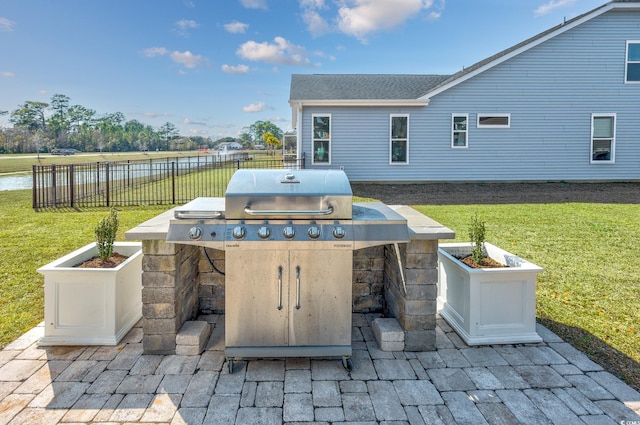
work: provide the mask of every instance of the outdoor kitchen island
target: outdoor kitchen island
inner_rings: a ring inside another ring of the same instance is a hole
[[[230,289],[224,285],[235,285],[224,271],[232,265],[231,274],[237,274],[242,267],[237,260],[225,261],[225,256],[234,255],[245,256],[232,249],[226,250],[212,242],[199,244],[187,241],[180,243],[167,242],[171,222],[182,213],[186,220],[203,220],[198,214],[192,215],[188,208],[176,207],[126,232],[126,239],[143,241],[143,349],[146,354],[174,354],[177,350],[177,337],[186,322],[192,323],[200,314],[225,313],[225,327],[240,326],[260,305],[260,296],[256,304],[226,303]],[[347,308],[352,312],[381,312],[387,317],[396,318],[404,333],[404,351],[429,351],[435,349],[437,282],[437,252],[439,239],[453,239],[454,232],[407,206],[388,206],[378,203],[353,203],[354,220],[357,220],[359,210],[387,211],[386,215],[406,221],[407,233],[405,242],[371,246],[364,242],[355,245],[355,249],[329,251],[325,260],[330,263],[336,261],[347,264],[351,270],[344,272],[351,284],[347,294]],[[350,354],[350,316],[347,323],[338,326],[349,335],[349,340],[335,344],[329,341],[327,351],[284,350],[278,349],[270,356],[268,351],[252,351],[252,347],[235,347],[227,355],[230,360],[234,357],[259,357],[340,355],[347,358]],[[297,279],[308,264],[295,268],[296,255],[292,256],[291,270],[284,271],[291,283],[291,294],[299,294]],[[306,299],[291,295],[289,303],[293,310],[306,305]],[[206,198],[206,204],[224,210],[225,198]],[[248,273],[266,281],[270,280],[259,267]],[[279,222],[274,221],[269,227],[286,234],[293,229],[278,228]],[[243,233],[234,222],[233,230],[227,230],[228,235]],[[271,251],[266,250],[259,253],[251,252],[252,260]],[[231,332],[236,340],[243,331],[236,329]],[[280,304],[282,293],[277,291],[276,304]],[[316,230],[310,230],[309,238],[317,237]],[[201,235],[193,234],[190,239],[200,239]],[[256,298],[255,294],[246,294],[248,298]],[[249,321],[259,321],[259,317],[252,317]],[[296,224],[293,231],[301,232]],[[261,226],[258,230],[262,232],[268,231]],[[329,231],[320,226],[323,234]],[[303,248],[309,252],[313,256],[311,248]],[[350,261],[338,260],[346,256]],[[207,233],[217,233],[206,228]],[[339,238],[343,230],[337,230]],[[231,297],[243,297],[237,293]],[[234,317],[233,323],[226,322]],[[231,308],[238,311],[224,311]]]

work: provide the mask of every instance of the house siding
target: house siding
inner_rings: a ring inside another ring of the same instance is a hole
[[[432,97],[427,107],[305,107],[302,114],[301,131],[301,149],[311,156],[311,115],[315,113],[332,113],[331,168],[343,167],[351,181],[453,181],[640,180],[640,84],[624,84],[625,50],[627,40],[640,40],[640,12],[634,10],[618,11],[613,10],[587,21]],[[590,162],[591,113],[616,113],[615,164],[606,164]],[[389,165],[389,114],[409,114],[409,165]],[[451,149],[451,113],[469,113],[467,149]],[[510,128],[476,128],[477,113],[510,113]]]

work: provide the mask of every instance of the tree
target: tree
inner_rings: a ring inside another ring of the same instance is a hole
[[[160,140],[166,144],[166,147],[168,147],[168,142],[172,139],[178,137],[179,133],[174,124],[170,123],[171,122],[167,122],[161,126],[158,132]]]
[[[11,113],[10,121],[17,127],[25,128],[31,131],[34,131],[38,129],[46,129],[46,123],[44,111],[49,106],[46,102],[32,101],[26,101],[25,103]]]
[[[49,128],[54,138],[55,139],[60,142],[64,141],[70,125],[68,114],[70,97],[60,94],[54,94],[52,97],[50,106],[53,111],[52,115],[48,120]]]
[[[269,132],[265,132],[262,137],[262,138],[265,142],[266,147],[267,146],[268,150],[274,150],[280,146],[281,146],[281,142],[280,141],[276,136]]]
[[[247,132],[251,137],[253,141],[258,141],[263,139],[263,134],[268,132],[275,136],[276,138],[281,139],[283,134],[282,130],[270,121],[256,121],[255,123],[246,128]]]

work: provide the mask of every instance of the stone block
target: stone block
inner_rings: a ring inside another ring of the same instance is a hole
[[[407,253],[418,253],[422,254],[437,253],[438,245],[438,240],[413,240],[407,244],[405,244]]]
[[[143,318],[142,324],[143,328],[143,334],[148,335],[152,335],[171,334],[175,335],[179,328],[179,320],[176,316],[172,318],[157,318],[153,319],[149,318]]]
[[[403,262],[404,267],[411,269],[412,268],[419,268],[424,269],[435,268],[437,264],[437,254],[407,254],[406,258]],[[433,260],[435,255],[435,261]]]
[[[176,355],[183,356],[196,356],[201,354],[203,350],[201,350],[198,346],[194,346],[176,345],[175,352]]]
[[[176,287],[143,287],[142,292],[142,302],[146,304],[148,303],[152,304],[163,303],[171,303],[175,300],[176,292]]]
[[[370,293],[370,285],[366,283],[353,283],[352,286],[352,294],[354,297],[357,296],[369,295]]]
[[[142,277],[142,287],[171,287],[175,286],[175,276],[171,273],[162,272],[149,270],[144,270]]]
[[[352,308],[353,312],[360,313],[366,313],[376,311],[382,311],[383,307],[383,298],[381,294],[374,295],[369,295],[359,296],[353,297],[353,303]]]
[[[420,269],[404,269],[405,278],[406,282],[411,284],[420,285],[431,285],[435,287],[437,285],[438,273],[438,268],[423,269],[419,268]]]
[[[436,340],[436,333],[435,328],[434,330],[412,331],[405,331],[405,351],[434,351],[436,348],[435,344]]]
[[[211,326],[205,321],[186,321],[176,336],[176,354],[181,354],[178,352],[191,353],[186,355],[197,355],[201,354],[205,347],[211,332]]]
[[[403,329],[395,318],[377,318],[372,321],[372,329],[375,337],[378,342],[378,344],[382,346],[381,342],[400,342],[404,343],[404,337],[405,337]]]
[[[162,335],[143,335],[143,340],[144,354],[157,354],[166,355],[175,354],[175,350],[176,346],[175,341],[175,332],[174,334]]]
[[[163,303],[159,304],[143,304],[143,317],[148,319],[165,318],[171,318],[176,317],[176,308],[175,304],[167,303]]]
[[[142,242],[143,250],[143,254],[158,255],[175,255],[180,248],[180,246],[172,243],[167,243],[162,240],[145,240]]]
[[[143,255],[143,270],[146,271],[174,272],[176,271],[176,256],[170,256],[148,255]]]

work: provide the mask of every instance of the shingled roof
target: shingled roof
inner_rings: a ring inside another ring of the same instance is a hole
[[[447,75],[419,75],[397,74],[293,74],[291,80],[290,101],[307,100],[360,100],[364,99],[377,100],[391,100],[418,99],[429,90],[437,86],[451,76]]]

